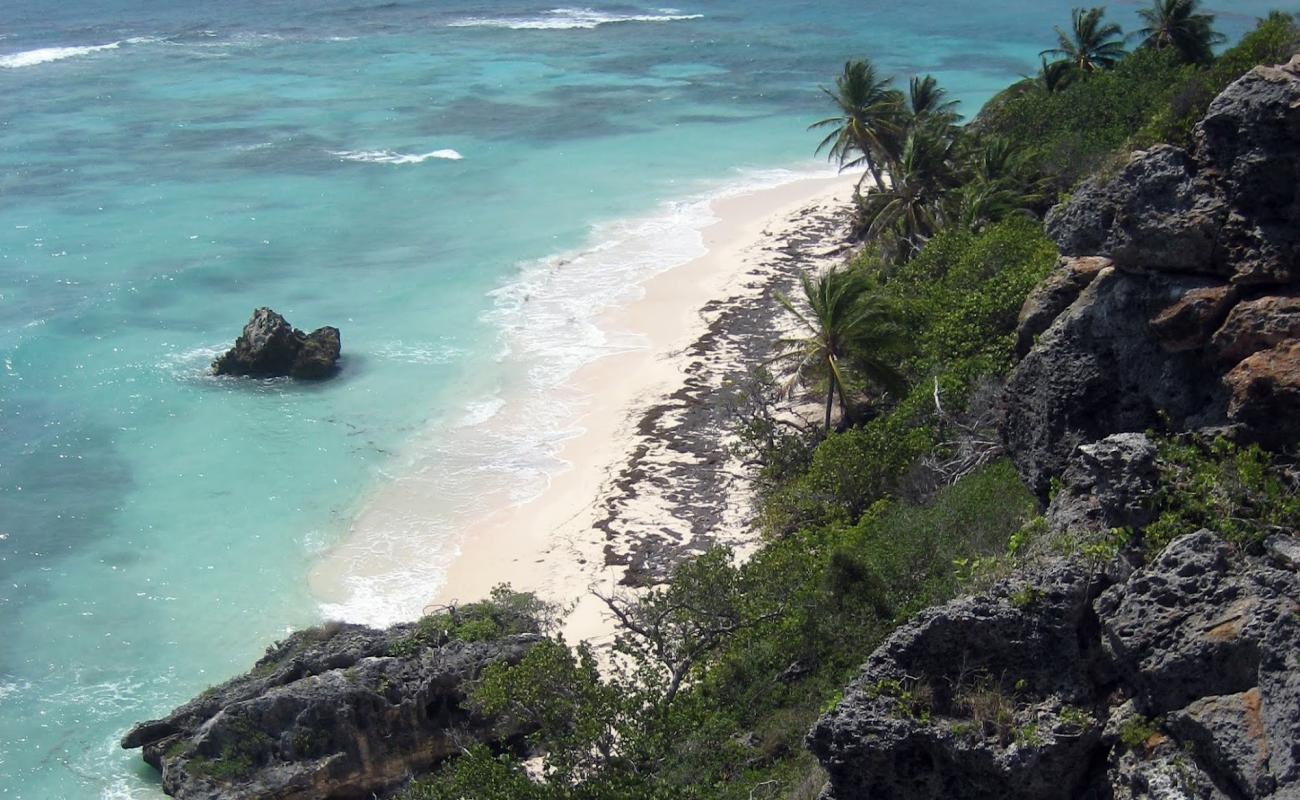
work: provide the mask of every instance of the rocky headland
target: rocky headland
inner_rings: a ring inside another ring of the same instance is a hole
[[[461,750],[469,742],[485,742],[502,749],[519,746],[528,731],[475,713],[466,702],[471,686],[489,664],[516,664],[541,637],[534,633],[521,633],[479,642],[463,641],[428,623],[399,624],[383,631],[356,625],[331,624],[298,632],[271,647],[248,673],[208,690],[163,718],[138,724],[122,740],[123,748],[143,748],[144,759],[161,772],[163,790],[171,796],[195,800],[369,798],[395,788]]]

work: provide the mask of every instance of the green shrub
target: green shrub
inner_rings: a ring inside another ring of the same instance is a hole
[[[1136,137],[1138,144],[1146,145],[1158,142],[1168,142],[1181,145],[1189,144],[1193,127],[1205,114],[1211,101],[1229,85],[1255,66],[1285,63],[1297,50],[1298,32],[1295,17],[1279,12],[1274,12],[1259,23],[1255,30],[1245,35],[1239,43],[1226,51],[1207,70],[1198,70],[1188,76],[1170,98],[1170,102],[1157,112]]]
[[[509,584],[500,584],[492,589],[489,599],[461,606],[449,606],[436,613],[422,617],[407,635],[391,643],[388,652],[389,656],[402,657],[411,655],[426,647],[436,647],[451,639],[466,641],[485,641],[525,633],[542,633],[554,628],[558,610],[553,604],[542,601],[534,593],[514,591]]]
[[[1300,495],[1295,484],[1275,465],[1275,457],[1255,445],[1240,447],[1222,438],[1211,441],[1190,436],[1162,440],[1157,447],[1160,484],[1157,494],[1158,519],[1141,533],[1149,557],[1155,557],[1172,539],[1206,528],[1245,549],[1254,549],[1271,533],[1300,531]]]
[[[1134,751],[1145,752],[1148,744],[1159,733],[1158,722],[1135,714],[1123,722],[1120,728],[1120,740],[1128,748]]]

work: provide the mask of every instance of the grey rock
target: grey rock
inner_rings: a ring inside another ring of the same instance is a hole
[[[1165,739],[1150,752],[1137,752],[1123,748],[1115,748],[1111,751],[1107,767],[1106,783],[1111,800],[1231,800],[1230,796],[1221,790],[1210,776],[1172,740]]]
[[[280,315],[271,309],[263,307],[256,309],[232,348],[213,362],[212,367],[215,374],[264,378],[271,377],[292,377],[306,379],[326,378],[334,373],[341,352],[340,331],[335,327],[322,327],[308,334],[294,328]]]
[[[1214,333],[1209,346],[1209,354],[1214,363],[1221,368],[1230,368],[1253,354],[1286,342],[1300,340],[1300,294],[1282,294],[1249,299],[1236,304],[1221,325]]]
[[[1137,153],[1116,173],[1087,180],[1069,201],[1050,212],[1046,227],[1067,262],[1109,257],[1116,267],[1103,271],[1061,311],[1071,288],[1064,276],[1055,273],[1029,298],[1017,342],[1022,352],[1033,345],[1008,381],[1004,444],[1025,479],[1044,500],[1050,478],[1060,475],[1075,447],[1117,433],[1155,428],[1227,430],[1235,440],[1285,450],[1300,436],[1300,192],[1300,60],[1286,66],[1254,68],[1217,97],[1195,130],[1191,152],[1165,146]]]
[[[1068,202],[1052,210],[1047,219],[1047,230],[1065,256],[1107,256],[1123,269],[1218,274],[1244,285],[1291,283],[1300,277],[1300,205],[1296,198],[1300,180],[1300,60],[1284,66],[1256,68],[1230,86],[1212,104],[1194,132],[1192,153],[1166,145],[1138,152],[1113,176],[1102,175],[1084,182]]]
[[[1211,279],[1163,274],[1131,274],[1112,269],[1103,270],[1039,340],[1009,378],[1005,394],[1007,409],[1002,430],[1005,447],[1027,484],[1046,501],[1052,476],[1060,476],[1076,447],[1121,432],[1143,431],[1170,423],[1179,428],[1195,428],[1226,423],[1228,390],[1215,379],[1207,379],[1202,361],[1196,353],[1168,352],[1150,333],[1148,319],[1191,292],[1215,284]]]
[[[1143,433],[1124,433],[1110,436],[1098,442],[1080,446],[1071,457],[1061,478],[1061,487],[1050,504],[1046,516],[1050,528],[1056,532],[1077,534],[1103,533],[1113,528],[1127,527],[1136,528],[1150,523],[1153,518],[1153,498],[1158,476],[1155,445]]]
[[[1083,648],[1079,631],[1088,629],[1089,604],[1097,587],[1094,576],[1072,564],[1060,562],[1031,577],[1000,585],[984,595],[963,599],[925,612],[893,633],[871,657],[836,709],[817,720],[806,741],[830,776],[825,798],[1073,798],[1088,781],[1089,754],[1101,737],[1100,724],[1076,725],[1061,717],[1067,704],[1092,702],[1090,674],[1095,667],[1095,654]],[[1014,734],[980,729],[972,720],[965,693],[977,689],[1015,700]]]
[[[1253,798],[1269,796],[1276,788],[1276,778],[1269,772],[1270,746],[1262,715],[1260,691],[1257,687],[1238,694],[1203,698],[1170,715],[1168,724],[1183,740],[1191,742],[1203,759],[1213,763],[1228,776],[1237,792]]]
[[[1049,277],[1033,290],[1022,305],[1018,318],[1016,354],[1022,357],[1029,352],[1038,336],[1047,330],[1053,321],[1075,301],[1081,293],[1104,268],[1114,265],[1109,259],[1096,257],[1063,258]]]
[[[1300,614],[1300,575],[1259,562],[1236,563],[1227,544],[1206,530],[1174,540],[1153,564],[1134,573],[1125,583],[1108,589],[1095,603],[1104,645],[1142,712],[1152,717],[1176,711],[1174,727],[1185,739],[1202,742],[1202,760],[1212,763],[1211,774],[1229,775],[1251,797],[1264,797],[1276,789],[1300,788]],[[1240,725],[1222,722],[1234,714]]]
[[[1047,233],[1057,242],[1063,256],[1107,256],[1122,268],[1138,270],[1174,270],[1182,272],[1215,272],[1214,237],[1227,212],[1220,198],[1200,192],[1196,176],[1197,166],[1186,152],[1167,145],[1135,153],[1117,175],[1089,179],[1076,191],[1068,203],[1053,210],[1047,221]]]
[[[1300,188],[1300,56],[1286,65],[1257,67],[1227,88],[1212,104],[1194,132],[1194,155],[1204,174],[1204,182],[1230,201],[1231,211],[1216,239],[1216,261],[1225,271],[1230,270],[1241,284],[1270,284],[1294,282],[1300,275],[1300,205],[1297,201]]]
[[[1278,566],[1295,571],[1300,571],[1300,542],[1294,534],[1274,534],[1265,541],[1265,548]]]
[[[413,624],[402,624],[382,631],[355,625],[331,625],[296,633],[269,650],[250,672],[206,692],[165,717],[135,726],[121,741],[124,748],[142,747],[145,760],[162,772],[163,789],[169,795],[190,800],[236,800],[273,797],[284,800],[305,800],[367,797],[388,791],[460,750],[462,741],[480,741],[501,746],[520,739],[528,731],[479,715],[465,702],[474,681],[489,664],[518,662],[540,636],[524,634],[491,642],[415,641]]]
[[[1105,576],[1081,564],[1059,561],[1019,574],[984,593],[928,610],[897,630],[871,656],[837,708],[817,721],[806,741],[830,776],[825,800],[853,798],[1073,798],[1078,797],[1284,800],[1300,793],[1300,575],[1237,554],[1209,531],[1178,538],[1153,562],[1107,588]],[[1002,697],[1010,731],[972,730],[967,710],[975,708],[962,689],[973,685]],[[1125,732],[1134,723],[1153,730],[1136,745]]]

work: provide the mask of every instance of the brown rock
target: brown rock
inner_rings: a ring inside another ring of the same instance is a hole
[[[1257,299],[1240,302],[1233,308],[1220,328],[1213,336],[1210,347],[1211,357],[1220,368],[1229,368],[1251,355],[1284,342],[1300,340],[1300,295],[1272,295]]]
[[[1226,285],[1193,290],[1155,316],[1151,322],[1152,329],[1161,345],[1170,353],[1196,349],[1206,344],[1224,319],[1239,297],[1236,287]]]
[[[1269,773],[1270,744],[1262,715],[1260,690],[1256,687],[1241,693],[1203,698],[1172,715],[1169,721],[1172,728],[1185,739],[1194,743],[1199,752],[1212,759],[1231,780],[1237,790],[1250,797],[1269,795],[1276,788],[1276,778]]]
[[[1281,446],[1294,443],[1300,436],[1300,342],[1292,341],[1254,354],[1243,360],[1222,379],[1231,393],[1228,410],[1229,419],[1234,422],[1243,423],[1259,433],[1260,438],[1270,445]]]

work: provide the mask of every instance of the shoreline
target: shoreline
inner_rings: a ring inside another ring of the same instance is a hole
[[[590,589],[656,582],[674,564],[717,543],[734,547],[742,556],[755,541],[748,524],[748,482],[742,468],[725,452],[725,411],[715,402],[724,383],[743,377],[765,354],[779,334],[771,323],[779,308],[771,293],[792,288],[800,269],[815,269],[840,259],[847,248],[841,229],[856,177],[804,177],[773,187],[715,198],[709,203],[714,220],[700,231],[705,254],[652,276],[640,284],[641,298],[614,306],[598,316],[600,329],[617,340],[635,339],[641,346],[605,355],[579,368],[562,389],[580,411],[555,455],[562,466],[532,499],[510,502],[491,491],[480,505],[496,509],[479,515],[429,551],[416,535],[402,553],[373,545],[367,532],[400,524],[414,530],[435,486],[396,481],[379,486],[354,518],[348,536],[314,566],[311,589],[324,604],[343,600],[358,567],[372,581],[412,558],[447,560],[441,586],[425,595],[432,605],[478,600],[500,582],[573,607],[563,629],[569,640],[607,641],[614,630]]]

